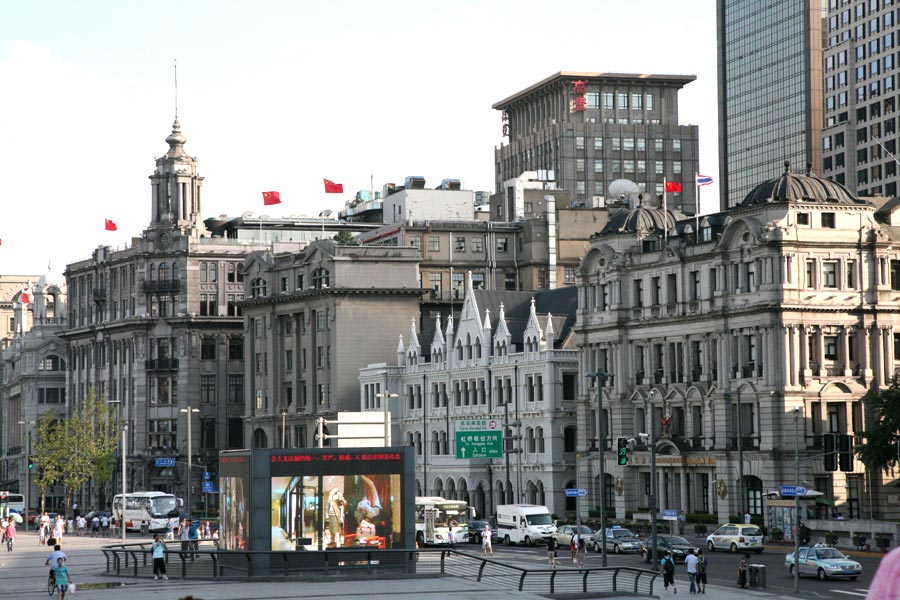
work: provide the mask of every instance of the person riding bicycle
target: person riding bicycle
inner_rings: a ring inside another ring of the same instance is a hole
[[[64,563],[67,559],[67,555],[61,549],[61,545],[56,544],[53,551],[48,556],[45,562],[45,566],[50,566],[49,577],[55,584],[54,571],[58,559],[62,559]]]

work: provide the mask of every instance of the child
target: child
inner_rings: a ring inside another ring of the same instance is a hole
[[[57,560],[57,567],[53,569],[55,581],[57,588],[57,594],[58,600],[64,600],[69,584],[73,583],[70,578],[69,573],[62,557],[58,557]]]

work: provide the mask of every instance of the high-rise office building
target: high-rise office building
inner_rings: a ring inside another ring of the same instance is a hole
[[[738,205],[758,182],[777,176],[786,160],[798,167],[810,162],[817,171],[822,163],[822,145],[820,132],[823,126],[822,36],[823,0],[777,0],[765,3],[748,0],[717,0],[720,182],[722,210]]]
[[[897,50],[899,30],[900,10],[894,0],[829,0],[826,28],[827,47],[824,54],[824,88],[823,175],[845,185],[859,195],[876,195],[895,196],[898,192],[897,143]]]
[[[495,149],[495,191],[499,193],[509,188],[503,183],[517,178],[527,171],[535,171],[556,187],[569,191],[569,205],[593,207],[615,204],[620,197],[618,192],[610,193],[610,183],[625,178],[635,183],[634,191],[654,196],[662,194],[665,180],[682,184],[682,192],[668,195],[669,206],[693,215],[696,205],[694,178],[699,159],[698,126],[678,124],[678,91],[696,78],[692,75],[655,75],[572,72],[559,72],[494,104],[493,108],[501,111],[502,131],[508,142]]]

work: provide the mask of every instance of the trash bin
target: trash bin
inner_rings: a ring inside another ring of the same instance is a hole
[[[749,567],[749,585],[751,588],[762,589],[766,589],[766,566],[762,564],[751,564]]]
[[[149,527],[148,523],[144,522],[142,522],[140,528],[140,530],[142,535],[147,535],[149,532]]]

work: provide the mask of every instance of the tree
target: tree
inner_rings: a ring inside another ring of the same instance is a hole
[[[338,244],[351,245],[357,245],[358,243],[353,235],[348,230],[342,230],[333,236],[333,240]]]
[[[88,481],[95,480],[99,483],[110,478],[116,449],[121,438],[121,433],[114,420],[111,408],[103,399],[96,396],[92,391],[84,401],[73,409],[73,413],[66,422],[66,449],[65,478],[66,490],[65,507],[71,506],[71,492],[82,488]]]
[[[36,437],[34,441],[32,453],[35,461],[35,473],[33,477],[34,484],[41,489],[41,513],[45,510],[45,498],[47,489],[61,483],[67,467],[67,441],[64,420],[60,420],[58,415],[55,411],[51,410],[41,416],[36,425]]]
[[[865,431],[862,435],[866,443],[857,445],[856,452],[858,459],[865,464],[868,470],[873,471],[882,470],[886,472],[898,463],[897,445],[900,440],[900,386],[896,377],[887,389],[870,391],[863,400],[875,417],[872,422],[867,424]]]

